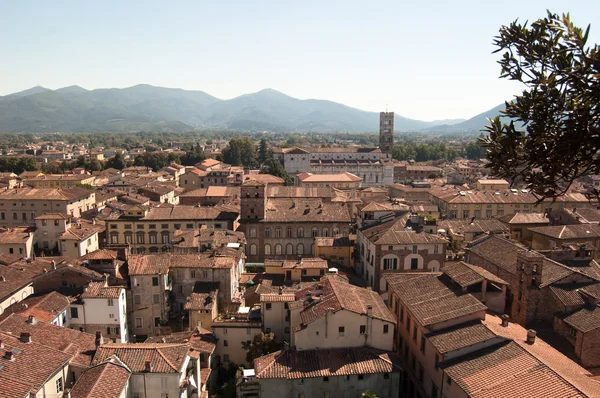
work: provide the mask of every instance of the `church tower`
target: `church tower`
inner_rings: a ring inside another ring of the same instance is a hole
[[[392,150],[394,142],[394,112],[381,112],[380,115],[379,145],[381,152],[391,155]]]

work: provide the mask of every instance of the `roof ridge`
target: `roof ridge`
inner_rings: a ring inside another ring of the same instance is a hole
[[[157,346],[156,350],[163,359],[176,371],[179,371],[179,369],[174,366],[171,362],[162,352],[162,348],[158,348]],[[171,348],[169,347],[164,347],[167,348]]]

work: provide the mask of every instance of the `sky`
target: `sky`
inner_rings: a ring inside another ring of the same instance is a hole
[[[39,85],[53,89],[77,84],[87,89],[121,87],[143,84],[201,90],[224,100],[269,87],[300,99],[326,99],[369,111],[392,110],[403,116],[423,120],[469,118],[512,98],[523,89],[518,83],[498,78],[500,70],[492,42],[500,27],[518,19],[531,21],[545,16],[546,9],[559,13],[569,12],[575,25],[584,26],[600,20],[600,1],[582,0],[568,2],[551,0],[489,1],[357,1],[349,0],[203,1],[122,1],[30,1],[6,0],[0,2],[0,96]],[[600,43],[600,25],[592,25],[589,43]]]

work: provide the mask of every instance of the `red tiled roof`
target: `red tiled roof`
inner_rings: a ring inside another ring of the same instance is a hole
[[[341,310],[345,310],[363,315],[367,315],[367,306],[372,306],[372,317],[386,321],[396,323],[396,319],[384,303],[380,296],[372,290],[352,285],[337,278],[323,278],[320,283],[312,285],[305,289],[295,292],[298,304],[305,307],[300,314],[303,326],[309,324],[325,316],[328,311],[336,312]],[[311,295],[312,300],[304,304],[307,294]]]
[[[81,295],[82,298],[119,298],[122,292],[126,287],[122,286],[108,286],[103,282],[90,282],[86,289]]]
[[[104,249],[101,249],[94,251],[83,256],[78,258],[78,260],[112,260],[117,259],[117,252],[113,250]]]
[[[235,255],[213,255],[207,251],[202,253],[182,254],[174,254],[170,253],[147,255],[137,255],[129,257],[129,275],[152,275],[160,273],[167,273],[170,268],[230,268],[235,266],[237,261]]]
[[[364,374],[389,373],[401,371],[400,360],[395,354],[379,350],[360,347],[362,348],[347,348],[297,351],[293,350],[282,350],[257,358],[254,362],[256,377],[260,379],[294,379],[320,377],[329,377]]]
[[[320,258],[303,258],[300,260],[264,260],[265,267],[281,267],[285,269],[328,269],[328,265],[327,261]]]
[[[129,380],[131,373],[127,367],[117,358],[112,358],[107,361],[86,370],[77,380],[75,385],[71,390],[71,398],[119,398],[125,389]]]
[[[217,339],[211,332],[202,328],[198,328],[191,332],[184,332],[174,333],[169,335],[149,337],[145,342],[146,343],[179,344],[188,344],[194,350],[199,352],[211,354],[215,350]]]
[[[320,199],[305,199],[268,198],[265,212],[265,222],[294,222],[298,223],[303,222],[328,222],[349,223],[351,219],[348,208],[345,203],[331,202],[325,202]]]
[[[470,294],[463,293],[461,289],[455,288],[449,283],[450,279],[438,273],[383,273],[388,285],[422,326],[426,326],[484,311],[488,308]]]
[[[167,344],[147,343],[129,344],[109,343],[98,348],[93,360],[92,364],[99,364],[115,354],[133,373],[140,373],[145,372],[146,366],[146,361],[150,361],[152,369],[151,373],[179,373],[186,359],[189,348],[187,344]]]
[[[26,244],[27,241],[33,237],[33,233],[35,229],[27,227],[16,227],[14,228],[0,228],[0,244]]]
[[[462,287],[467,287],[477,283],[480,283],[486,280],[497,283],[501,285],[507,285],[508,283],[483,268],[461,261],[459,262],[446,263],[442,271],[442,272],[448,276]]]
[[[577,225],[549,226],[530,228],[528,229],[534,233],[550,237],[551,238],[559,240],[582,239],[595,239],[600,237],[600,225],[584,224],[579,224]]]
[[[442,354],[458,350],[494,339],[498,339],[498,336],[485,326],[478,320],[458,325],[457,326],[430,333],[427,337],[431,344]]]
[[[46,322],[50,322],[56,318],[61,313],[67,309],[70,305],[70,299],[56,291],[53,291],[45,294],[30,296],[20,302],[14,304],[6,309],[2,317],[6,317],[9,313],[18,313],[24,316],[33,316],[37,319]]]
[[[496,397],[543,397],[547,398],[580,397],[587,396],[571,385],[516,343],[511,341],[493,346],[487,349],[478,351],[460,358],[460,362],[442,366],[446,374],[464,391],[471,397],[481,398]]]
[[[28,318],[20,314],[12,314],[0,321],[0,331],[10,333],[14,335],[19,336],[21,332],[29,332],[33,341],[43,345],[63,352],[69,354],[72,364],[85,367],[89,366],[93,355],[96,348],[95,343],[95,336],[90,334],[44,322],[39,320],[32,324],[28,322]]]
[[[67,365],[72,355],[57,350],[34,340],[30,343],[23,342],[19,339],[20,333],[12,334],[0,332],[0,339],[5,347],[0,347],[0,363],[2,367],[0,371],[0,397],[21,397],[29,396],[28,392],[36,393],[52,375],[61,370]],[[12,351],[14,360],[10,361],[3,358],[8,351]]]
[[[527,344],[526,341],[527,330],[520,325],[510,322],[508,327],[501,326],[501,321],[499,317],[488,313],[483,321],[485,325],[498,335],[511,339],[522,348],[539,361],[549,368],[557,375],[586,396],[593,397],[600,397],[600,383],[590,378],[591,374],[586,370],[568,358],[563,354],[538,337],[537,336],[534,344]],[[546,385],[547,391],[552,391],[552,385]],[[501,396],[506,397],[511,396],[511,394]],[[543,379],[539,381],[543,384]],[[564,396],[572,396],[570,395],[561,395]]]

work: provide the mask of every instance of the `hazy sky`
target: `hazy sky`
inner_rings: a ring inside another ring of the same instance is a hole
[[[569,11],[576,25],[585,26],[600,20],[600,1],[509,0],[501,1],[350,1],[307,0],[175,1],[34,1],[2,0],[0,4],[0,96],[39,85],[53,89],[75,84],[87,88],[127,87],[140,83],[205,91],[217,97],[225,99],[270,87],[298,98],[327,99],[370,111],[393,110],[404,116],[418,119],[467,118],[493,107],[522,90],[518,84],[498,79],[500,69],[491,43],[500,26],[517,18],[533,20],[545,16],[545,9],[560,13]],[[592,25],[590,43],[600,43],[600,25]]]

